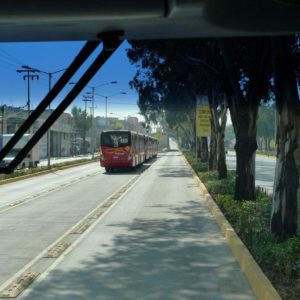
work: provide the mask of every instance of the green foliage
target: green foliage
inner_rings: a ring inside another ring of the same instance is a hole
[[[92,116],[89,116],[86,111],[81,109],[80,107],[74,106],[71,111],[73,118],[75,126],[79,133],[83,136],[85,136],[85,132],[91,128],[92,126]]]
[[[265,106],[260,106],[259,110],[259,114],[257,132],[257,138],[261,138],[270,140],[275,138],[275,115],[276,113],[274,105],[270,106],[264,105]]]
[[[119,130],[124,129],[124,127],[122,123],[118,122],[117,122],[114,127],[115,130]]]
[[[183,151],[184,154],[186,158],[192,167],[194,169],[196,173],[199,172],[204,172],[208,170],[208,163],[206,162],[202,162],[198,160],[193,152],[189,151]]]
[[[209,191],[215,195],[218,194],[226,195],[229,194],[233,194],[234,190],[235,176],[235,172],[233,171],[228,171],[228,175],[226,179],[224,179],[218,180],[218,175],[217,171],[209,171],[211,172],[200,173],[199,176],[201,180],[205,183]]]
[[[300,279],[300,237],[292,237],[284,242],[276,244],[277,243],[269,243],[264,246],[266,247],[261,247],[260,252],[260,260],[265,264],[268,269],[275,269],[278,274],[282,276],[285,276],[293,278],[298,278],[298,283]]]

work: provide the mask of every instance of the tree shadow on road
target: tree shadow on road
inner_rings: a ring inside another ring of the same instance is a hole
[[[30,294],[28,299],[121,299],[240,299],[254,299],[247,290],[247,284],[240,277],[239,268],[215,223],[206,209],[203,209],[204,204],[195,201],[191,201],[180,208],[170,205],[149,206],[149,209],[158,210],[165,215],[162,219],[154,217],[150,219],[140,217],[132,222],[116,223],[101,226],[94,230],[99,230],[99,235],[111,236],[111,232],[117,233],[113,238],[107,237],[104,243],[100,237],[97,242],[93,241],[94,256],[82,257],[77,265],[67,264],[67,271],[56,270],[49,275],[46,280],[41,282],[34,291]],[[84,248],[90,242],[85,241]]]

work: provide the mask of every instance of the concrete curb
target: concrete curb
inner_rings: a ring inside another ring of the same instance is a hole
[[[195,180],[204,196],[205,201],[209,208],[212,214],[224,235],[234,255],[247,279],[256,296],[260,300],[283,300],[280,296],[269,280],[265,275],[259,266],[256,262],[247,248],[244,244],[240,239],[215,202],[207,190],[205,186],[201,181],[183,154],[184,160],[189,167],[192,173]]]
[[[98,161],[96,160],[89,160],[91,161],[86,161],[78,163],[71,164],[64,166],[56,167],[54,166],[53,168],[30,174],[26,175],[20,176],[15,177],[2,180],[0,180],[0,185],[2,185],[15,182],[18,181],[30,178],[51,173],[55,171],[62,170],[78,166],[94,162]]]

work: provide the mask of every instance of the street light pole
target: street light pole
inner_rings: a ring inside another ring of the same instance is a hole
[[[95,89],[96,89],[103,86],[113,84],[117,84],[117,81],[112,81],[93,86],[88,85],[88,86],[86,87],[91,88],[92,91],[91,92],[87,92],[87,94],[91,94],[92,104],[92,133],[93,137],[91,137],[92,147],[92,158],[94,158],[94,154],[96,146],[96,135],[95,131],[96,131],[94,119],[95,101],[95,97],[94,99],[95,93]],[[70,82],[71,85],[76,84],[76,82]],[[106,106],[106,115],[107,113],[107,104]]]
[[[48,167],[50,168],[51,164],[51,137],[50,130],[51,129],[47,130],[47,163]],[[67,70],[65,69],[60,69],[60,70],[52,72],[48,72],[40,71],[40,72],[45,74],[48,75],[48,90],[50,93],[50,91],[52,87],[52,78],[53,74],[55,74]],[[50,103],[49,106],[49,111],[51,107],[50,108]]]
[[[94,108],[95,110],[94,99],[95,88],[94,86],[90,88],[92,88],[92,136],[91,140],[92,144],[92,159],[94,159],[94,155],[96,146],[96,136],[94,122],[95,121],[94,118]]]
[[[125,92],[120,92],[110,95],[103,95],[96,93],[95,94],[99,96],[104,98],[105,100],[105,122],[107,128],[107,123],[108,119],[107,119],[108,103],[108,98],[110,98],[114,96],[123,94],[124,95],[128,93]]]
[[[105,96],[105,118],[106,122],[105,122],[107,126],[107,112],[108,100],[108,96]]]

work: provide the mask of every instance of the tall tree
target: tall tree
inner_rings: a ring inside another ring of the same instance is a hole
[[[300,233],[300,201],[299,203],[300,195],[300,130],[300,104],[297,80],[299,80],[299,42],[297,42],[297,37],[293,36],[272,37],[273,62],[274,66],[275,90],[276,103],[278,115],[277,139],[277,143],[279,150],[276,166],[271,221],[271,231],[281,240]]]
[[[235,151],[236,149],[236,172],[235,193],[234,198],[237,200],[255,200],[255,154],[257,147],[256,137],[258,109],[260,101],[268,94],[269,87],[270,69],[270,39],[266,37],[249,38],[236,38],[218,39],[218,43],[226,72],[224,74],[223,81],[226,88],[226,93],[233,126],[235,132],[236,140]]]
[[[216,168],[218,171],[218,178],[221,179],[227,178],[226,154],[224,141],[227,118],[227,104],[224,97],[218,99],[214,89],[212,89],[209,97],[212,125],[212,130],[215,132],[212,134],[212,138],[216,139],[210,143],[215,146],[216,150],[215,158]],[[211,147],[211,151],[214,149]]]
[[[145,117],[147,122],[156,122],[163,115],[171,128],[180,128],[186,134],[186,138],[190,141],[188,143],[193,149],[195,146],[195,111],[196,97],[193,86],[194,84],[191,67],[182,63],[182,59],[176,57],[172,51],[174,41],[133,41],[131,50],[130,48],[127,53],[131,63],[135,64],[140,68],[131,82],[131,86],[136,89],[139,95],[139,106],[141,111]],[[188,124],[188,127],[181,124]]]
[[[82,144],[81,150],[85,155],[87,151],[86,135],[86,133],[92,126],[92,116],[89,116],[86,111],[81,109],[80,107],[74,106],[71,111],[73,118],[76,130],[80,135],[83,141]]]

